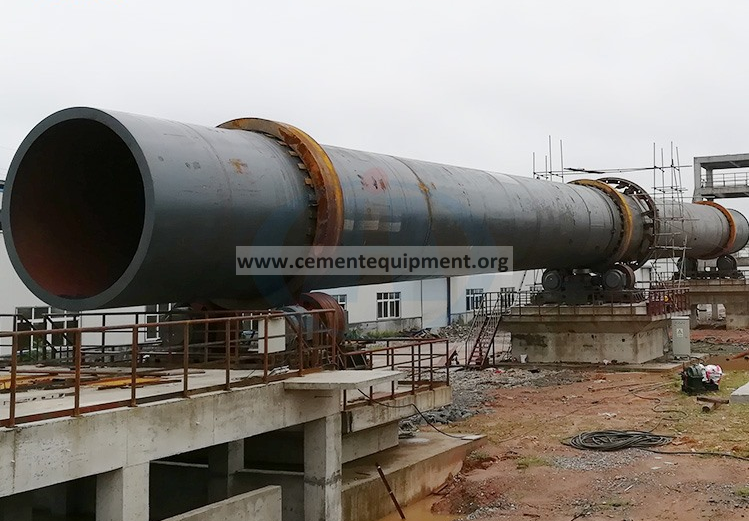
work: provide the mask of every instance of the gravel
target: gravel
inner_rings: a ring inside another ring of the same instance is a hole
[[[486,403],[493,400],[493,392],[500,388],[510,388],[526,386],[535,387],[541,387],[566,384],[583,381],[584,377],[577,372],[568,370],[561,370],[539,369],[531,367],[527,369],[515,368],[499,369],[491,368],[483,370],[452,370],[450,374],[450,381],[453,391],[453,404],[431,411],[422,411],[430,423],[441,424],[447,424],[465,419],[477,414],[491,413],[493,409]],[[427,423],[417,414],[403,421],[417,425]]]
[[[649,453],[636,449],[627,449],[613,452],[589,451],[584,451],[575,456],[560,456],[549,459],[553,466],[563,469],[571,470],[590,471],[614,468],[625,466],[630,464],[649,455]]]

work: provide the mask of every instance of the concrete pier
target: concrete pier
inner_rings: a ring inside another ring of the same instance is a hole
[[[512,353],[516,358],[526,354],[530,362],[575,362],[600,363],[605,360],[629,363],[642,363],[662,356],[668,344],[667,330],[670,314],[650,314],[647,302],[630,304],[521,306],[512,308],[510,314],[502,318],[500,328],[511,333]]]

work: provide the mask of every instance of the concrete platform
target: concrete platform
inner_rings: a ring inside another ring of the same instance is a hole
[[[400,441],[398,446],[375,455],[356,460],[343,466],[343,486],[342,499],[344,520],[371,521],[379,519],[396,510],[376,470],[377,463],[381,466],[398,501],[403,505],[407,505],[425,497],[442,484],[452,475],[456,475],[460,470],[465,457],[484,443],[484,438],[469,440],[454,439],[435,432],[419,432],[416,437]]]
[[[730,394],[729,398],[729,404],[749,404],[749,383],[747,383],[737,389]]]
[[[529,362],[570,362],[601,363],[605,360],[638,364],[662,357],[668,341],[667,328],[670,323],[670,314],[652,314],[646,302],[629,304],[581,305],[556,305],[516,306],[500,321],[500,330],[511,332],[512,353],[516,358],[526,354]]]
[[[301,377],[292,377],[283,381],[285,390],[304,390],[321,391],[344,390],[353,390],[396,381],[404,374],[398,371],[376,370],[354,370],[326,371],[308,374]]]
[[[694,306],[698,304],[708,304],[712,305],[723,304],[726,310],[726,329],[742,329],[749,328],[749,280],[745,279],[692,279],[688,281],[690,303]]]

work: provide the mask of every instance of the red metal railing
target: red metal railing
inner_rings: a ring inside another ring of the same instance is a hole
[[[621,291],[621,292],[591,296],[595,304],[576,306],[561,304],[540,303],[538,299],[538,292],[532,291],[520,291],[515,305],[512,309],[512,314],[524,316],[531,315],[537,316],[554,314],[563,315],[588,315],[595,308],[595,314],[599,315],[608,310],[609,314],[626,315],[639,315],[656,316],[679,312],[688,312],[690,308],[689,291],[687,287],[656,287]]]
[[[202,318],[153,323],[22,331],[0,332],[0,338],[10,338],[12,342],[7,378],[0,380],[7,385],[7,415],[0,416],[0,426],[9,427],[22,423],[128,406],[133,407],[143,403],[244,386],[260,384],[336,365],[338,358],[337,332],[325,326],[333,322],[331,309],[300,312],[253,311],[232,313],[228,316]],[[18,378],[31,382],[48,377],[46,385],[54,384],[67,391],[72,387],[72,403],[64,397],[59,409],[34,412],[35,407],[19,400],[19,386],[29,389],[29,385],[21,386]],[[57,358],[45,361],[62,366],[23,366],[24,361],[35,363],[33,346],[52,335],[72,339],[71,353],[60,351]],[[110,400],[83,392],[89,385],[101,385],[107,378],[130,388],[130,397]],[[83,346],[83,336],[105,333],[129,333],[130,341],[128,345]],[[171,342],[166,345],[143,344],[139,341],[144,328],[159,327],[168,332],[181,331],[179,338],[170,334]],[[196,369],[204,372],[223,368],[223,379],[204,385],[191,385],[190,377]],[[177,374],[182,381],[181,389],[160,392],[159,388],[146,385]],[[248,339],[242,334],[248,321],[254,321],[263,332],[262,338]],[[106,356],[114,358],[105,369],[93,368],[89,365]],[[282,333],[270,334],[270,323],[275,320],[283,320]],[[247,371],[232,379],[232,369]],[[275,344],[284,347],[276,352],[269,348]],[[29,408],[25,413],[19,413],[19,407]],[[21,343],[28,344],[28,348],[20,349]],[[53,378],[62,382],[52,382]]]
[[[392,382],[388,391],[375,392],[374,388],[370,387],[367,393],[360,391],[365,404],[374,401],[393,399],[400,395],[413,394],[425,390],[431,390],[438,386],[449,385],[449,372],[452,355],[449,341],[445,339],[424,339],[416,341],[399,339],[385,339],[386,346],[341,352],[341,366],[345,368],[386,369],[403,372],[403,376],[399,382]],[[344,408],[350,407],[348,394],[344,391]]]

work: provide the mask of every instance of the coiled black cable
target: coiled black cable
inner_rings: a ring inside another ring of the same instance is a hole
[[[669,455],[693,455],[710,456],[731,458],[749,462],[749,458],[725,452],[699,451],[664,451],[653,449],[655,447],[669,444],[675,438],[671,436],[654,434],[646,431],[624,431],[608,430],[602,431],[584,432],[573,437],[562,441],[563,444],[583,450],[614,451],[629,448],[638,448],[653,453]]]
[[[603,431],[584,432],[562,442],[566,445],[583,450],[614,451],[629,448],[635,448],[646,449],[669,444],[675,438],[671,436],[659,435],[644,431],[627,431],[607,430]]]

